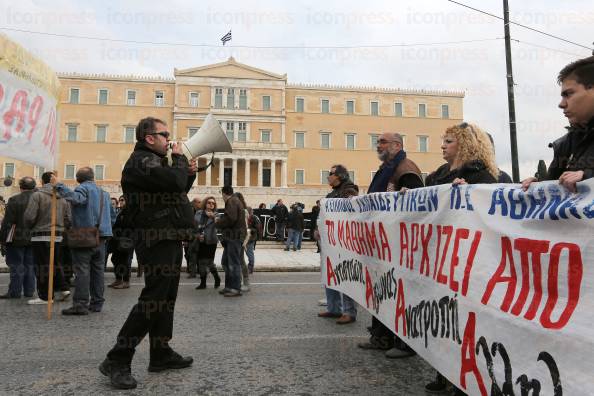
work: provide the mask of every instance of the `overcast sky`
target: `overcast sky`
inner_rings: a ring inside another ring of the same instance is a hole
[[[49,1],[23,0],[0,0],[0,27],[81,36],[155,42],[205,44],[213,47],[138,44],[57,37],[2,30],[7,35],[38,55],[58,72],[104,73],[173,76],[173,68],[187,68],[224,61],[231,55],[241,62],[278,73],[287,73],[289,82],[458,90],[466,91],[464,119],[478,124],[493,134],[496,142],[498,163],[504,170],[511,171],[503,30],[502,21],[444,0],[310,1],[196,1],[170,0],[166,2],[126,1],[55,0]],[[516,106],[521,177],[526,177],[534,173],[538,159],[550,160],[552,153],[546,144],[564,133],[565,119],[558,108],[559,94],[556,75],[563,66],[573,60],[591,55],[591,51],[512,25],[512,51],[516,93]],[[594,9],[590,1],[510,0],[511,20],[590,47],[594,38]],[[502,16],[502,0],[460,0],[465,4]],[[224,47],[220,46],[220,38],[232,28],[233,40]],[[471,40],[485,40],[465,43],[443,43]],[[347,49],[326,48],[336,46],[358,47]],[[403,47],[368,47],[419,44]],[[298,47],[294,48],[257,48],[253,47]]]

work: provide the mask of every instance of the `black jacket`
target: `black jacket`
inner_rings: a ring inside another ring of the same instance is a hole
[[[326,198],[347,198],[353,196],[357,196],[359,191],[359,187],[349,180],[345,180],[339,185],[333,188],[333,190],[328,194],[327,194]]]
[[[7,203],[5,214],[0,229],[0,243],[5,244],[12,225],[15,224],[15,232],[13,237],[12,246],[17,246],[21,247],[30,245],[30,241],[31,237],[30,233],[30,229],[25,228],[24,221],[24,213],[28,205],[30,199],[34,191],[24,191],[10,198]]]
[[[594,177],[594,118],[584,127],[568,127],[568,133],[551,144],[554,151],[554,157],[549,167],[547,179],[551,180],[555,180],[559,178],[564,171],[576,171],[580,170],[584,171],[583,181],[584,180]]]
[[[274,215],[274,218],[276,222],[281,223],[287,221],[287,219],[289,212],[287,208],[284,204],[281,205],[275,204],[275,206],[271,209]]]
[[[441,166],[434,172],[427,176],[425,183],[426,186],[431,186],[451,183],[457,178],[464,178],[468,184],[487,184],[496,183],[497,179],[490,174],[483,162],[477,160],[468,162],[461,167],[451,171],[447,163]]]
[[[190,239],[194,228],[194,212],[187,195],[195,179],[195,175],[188,175],[188,162],[184,155],[172,155],[173,161],[171,167],[167,163],[167,158],[151,150],[142,142],[138,142],[124,167],[121,183],[127,209],[129,213],[128,220],[131,222],[125,225],[136,230],[135,239],[152,240],[185,240]]]
[[[289,212],[287,224],[287,228],[299,231],[303,231],[304,227],[304,217],[302,213],[298,210],[294,209]]]

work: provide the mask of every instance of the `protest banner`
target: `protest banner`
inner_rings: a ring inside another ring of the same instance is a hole
[[[53,71],[41,61],[36,58],[19,45],[0,33],[0,92],[0,155],[25,161],[49,169],[53,169],[58,150],[57,107],[59,96],[59,80]]]
[[[578,184],[578,193],[569,193],[556,182],[536,183],[525,193],[516,185],[446,185],[410,190],[403,194],[395,192],[370,194],[348,199],[327,199],[322,201],[319,222],[322,250],[321,259],[322,281],[326,286],[349,295],[391,329],[423,358],[469,395],[577,395],[594,394],[594,354],[594,183],[594,179]]]

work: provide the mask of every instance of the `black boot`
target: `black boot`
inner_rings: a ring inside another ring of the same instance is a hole
[[[205,289],[206,287],[206,275],[201,275],[200,277],[201,281],[199,285],[196,288],[197,290],[201,289]]]
[[[217,270],[215,269],[214,269],[210,271],[213,276],[215,281],[214,288],[219,288],[220,284],[221,281]]]

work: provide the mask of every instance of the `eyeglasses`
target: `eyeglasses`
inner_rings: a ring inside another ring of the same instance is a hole
[[[394,141],[385,139],[381,139],[377,140],[378,145],[379,144],[383,144],[394,143]]]
[[[215,205],[217,204],[213,201],[207,201],[206,204],[210,204]]]
[[[146,134],[148,135],[146,136],[151,135],[158,135],[162,136],[166,139],[169,139],[170,135],[171,134],[167,131],[161,131],[163,132],[158,132]]]
[[[334,172],[330,172],[329,171],[328,176],[332,176],[337,174]]]

